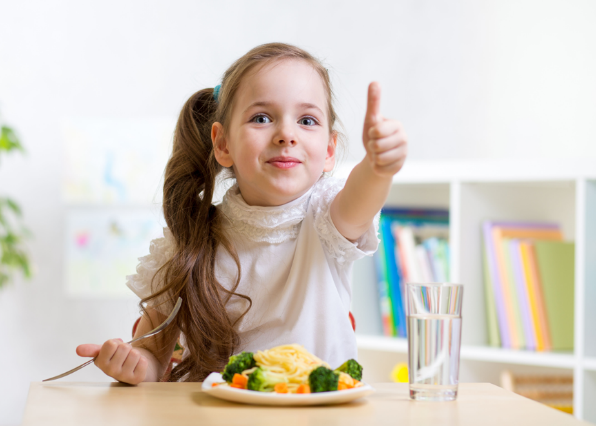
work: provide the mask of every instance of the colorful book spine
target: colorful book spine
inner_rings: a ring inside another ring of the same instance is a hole
[[[552,350],[552,341],[550,333],[550,328],[548,322],[548,317],[542,287],[536,257],[535,248],[533,244],[528,244],[528,251],[529,274],[536,290],[536,300],[539,322],[543,331],[544,346],[544,350],[548,351]]]
[[[532,317],[528,287],[524,274],[520,246],[520,241],[512,238],[509,242],[510,256],[515,286],[517,294],[522,325],[525,341],[525,348],[531,350],[536,350],[537,346],[536,339],[535,325]]]
[[[411,227],[405,226],[397,226],[398,243],[402,250],[405,265],[408,272],[408,281],[413,282],[422,282],[422,277],[415,253],[415,241]]]
[[[499,338],[503,348],[511,348],[512,346],[510,333],[509,318],[506,311],[505,294],[501,283],[501,272],[497,265],[497,252],[493,234],[492,222],[483,222],[483,229],[486,255],[487,255],[486,263],[488,267],[488,272],[490,276],[490,285],[492,285],[492,289],[486,289],[493,292],[496,307],[493,309],[488,309],[488,312],[495,312],[497,317],[497,321],[499,328]],[[489,322],[494,321],[494,319],[490,319]],[[493,340],[495,339],[493,335]]]
[[[377,285],[381,316],[381,321],[384,335],[391,337],[396,335],[394,326],[394,322],[392,314],[392,307],[389,295],[389,288],[384,257],[384,251],[383,244],[380,244],[378,250],[374,253],[373,258],[375,266],[377,279]]]
[[[384,256],[387,273],[389,296],[391,303],[394,328],[397,336],[406,337],[406,322],[404,310],[404,305],[402,301],[402,293],[400,287],[401,276],[396,263],[395,246],[395,241],[392,234],[391,227],[391,219],[382,215],[380,224],[381,232],[383,239]]]
[[[574,350],[574,300],[575,262],[575,247],[573,242],[553,241],[536,241],[534,245],[539,272],[542,284],[552,342],[552,350]]]
[[[510,317],[510,331],[512,338],[512,349],[524,349],[526,344],[522,324],[520,306],[513,276],[513,270],[509,250],[509,239],[503,239],[499,229],[495,229],[496,236],[495,238],[499,245],[498,249],[499,251],[498,255],[499,265],[501,269],[501,277],[507,300],[507,310]]]
[[[501,340],[499,332],[498,316],[496,311],[497,305],[495,298],[494,287],[491,269],[489,265],[488,244],[486,242],[483,246],[483,265],[485,288],[485,300],[487,315],[487,328],[489,345],[495,347],[501,347]]]
[[[527,241],[520,241],[519,245],[521,262],[522,262],[522,272],[524,276],[523,280],[524,280],[528,294],[529,309],[536,339],[536,351],[544,351],[546,347],[545,344],[545,331],[541,320],[539,311],[540,311],[537,285],[532,275],[530,261],[530,253],[531,242]]]

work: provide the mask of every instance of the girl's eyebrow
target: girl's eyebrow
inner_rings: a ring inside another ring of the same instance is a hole
[[[244,111],[245,112],[254,107],[265,106],[265,107],[274,105],[274,103],[273,102],[263,101],[256,101],[248,106]],[[311,103],[304,102],[297,105],[300,107],[305,108],[310,108],[317,109],[320,113],[324,115],[323,111],[316,105]]]

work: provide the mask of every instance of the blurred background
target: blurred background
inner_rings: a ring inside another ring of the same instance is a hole
[[[454,1],[440,2],[414,0],[374,1],[168,1],[0,1],[0,124],[13,130],[25,151],[0,152],[0,195],[19,204],[23,219],[15,221],[15,229],[24,226],[31,234],[24,242],[33,275],[29,281],[18,271],[0,289],[0,426],[20,424],[30,383],[64,372],[84,361],[75,354],[76,345],[131,335],[131,327],[138,315],[137,298],[125,287],[126,275],[134,273],[136,258],[148,254],[148,240],[161,236],[160,185],[177,114],[188,97],[200,88],[217,86],[224,69],[257,44],[275,41],[297,44],[322,60],[331,73],[339,112],[348,140],[346,161],[360,161],[364,153],[360,136],[366,104],[367,85],[375,79],[382,84],[382,114],[402,121],[410,140],[409,162],[487,159],[545,159],[552,162],[596,159],[596,4],[589,0]],[[91,366],[68,379],[75,381],[112,380]],[[369,353],[367,359],[392,367],[395,362]]]

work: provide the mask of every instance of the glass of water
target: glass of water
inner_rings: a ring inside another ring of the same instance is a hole
[[[461,308],[463,296],[463,288],[462,284],[444,283],[406,283],[406,306],[408,345],[409,379],[410,398],[415,400],[438,401],[451,401],[457,398],[462,320],[461,315]]]

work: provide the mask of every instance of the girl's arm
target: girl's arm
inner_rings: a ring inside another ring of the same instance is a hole
[[[390,189],[393,177],[403,166],[407,153],[407,141],[401,124],[397,121],[384,118],[380,115],[380,87],[378,83],[374,82],[369,85],[368,96],[368,102],[363,131],[363,142],[367,153],[364,159],[353,169],[348,178],[345,186],[338,194],[332,203],[330,213],[334,224],[340,233],[349,240],[355,241],[369,229],[375,215],[382,207],[386,200]]]

